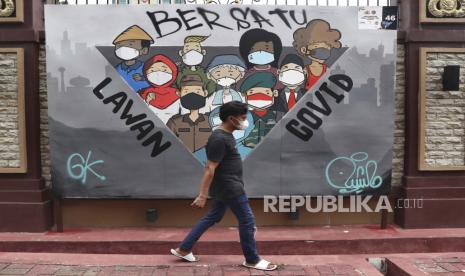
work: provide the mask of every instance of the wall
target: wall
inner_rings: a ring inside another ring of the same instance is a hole
[[[425,160],[428,165],[433,166],[465,166],[465,80],[463,73],[465,69],[465,54],[455,54],[427,53],[425,85],[426,92],[425,145]],[[447,65],[460,65],[462,74],[460,81],[460,91],[442,91],[442,78],[443,68]]]
[[[18,108],[17,61],[17,57],[16,53],[2,53],[0,56],[0,135],[0,168],[18,168],[20,165],[20,155],[18,133]]]
[[[404,63],[405,55],[405,49],[400,43],[397,48],[396,74],[395,97],[394,124],[395,122],[394,131],[393,160],[392,169],[392,187],[400,187],[402,184],[402,179],[404,167],[404,162],[405,124],[405,67]]]
[[[87,227],[94,226],[105,227],[128,226],[151,226],[145,220],[145,209],[150,208],[156,208],[160,214],[156,226],[190,226],[203,214],[204,210],[196,210],[189,208],[190,200],[78,200],[74,200],[66,200],[63,204],[63,218],[65,227]],[[306,212],[301,212],[299,221],[290,221],[286,213],[279,214],[263,213],[263,200],[252,200],[251,204],[256,216],[258,225],[324,225],[347,224],[358,224],[362,223],[377,224],[380,220],[380,214],[374,213],[355,213],[350,215],[343,213],[319,213],[313,214]],[[404,48],[399,44],[398,49],[395,97],[395,122],[394,139],[393,178],[392,187],[400,187],[403,173],[404,155],[404,107],[405,85]],[[50,173],[50,155],[48,143],[47,102],[45,59],[45,46],[41,46],[40,55],[40,89],[41,111],[41,141],[42,171],[47,186],[51,188]],[[225,218],[219,225],[230,226],[236,223],[229,210]],[[389,216],[389,222],[394,221],[392,212]],[[176,219],[172,219],[175,213]],[[372,207],[374,202],[370,202]],[[185,212],[188,207],[189,212]]]

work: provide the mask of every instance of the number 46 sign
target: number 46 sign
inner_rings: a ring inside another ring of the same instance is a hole
[[[382,29],[393,30],[397,30],[398,10],[396,6],[388,6],[384,7],[360,7],[358,13],[358,25],[359,29],[368,29],[377,30]]]

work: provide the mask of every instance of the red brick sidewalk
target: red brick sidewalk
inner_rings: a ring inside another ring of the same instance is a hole
[[[395,273],[403,276],[404,275],[440,275],[444,276],[449,275],[465,276],[465,253],[458,253],[442,256],[415,256],[410,259],[404,259],[399,256],[393,256],[387,259],[392,270],[397,272]]]
[[[134,275],[175,276],[191,276],[206,275],[219,276],[248,275],[358,275],[381,275],[376,269],[367,262],[363,256],[334,255],[322,256],[283,255],[277,256],[262,256],[266,259],[279,264],[278,270],[270,272],[264,272],[243,267],[239,265],[243,260],[243,256],[231,255],[200,255],[200,261],[196,263],[184,262],[173,256],[168,255],[133,255],[107,254],[25,253],[0,253],[0,276],[7,275],[79,275],[84,276],[99,275],[97,276],[108,275],[130,276]]]
[[[28,264],[0,264],[0,268],[3,267],[0,271],[0,275],[56,275],[105,276],[109,275],[114,276],[130,276],[134,275],[141,276],[147,276],[151,275],[158,276],[198,276],[209,275],[213,276],[254,275],[351,275],[366,275],[350,265],[333,264],[312,266],[282,266],[277,271],[265,272],[247,269],[240,266],[228,265],[202,265],[188,266],[184,265],[172,266],[165,265],[153,266],[103,266],[61,265]]]
[[[241,256],[221,255],[202,255],[200,262],[194,264],[183,262],[169,255],[130,255],[108,254],[74,254],[26,253],[0,253],[0,276],[25,275],[29,276],[44,275],[60,275],[101,276],[105,275],[118,276],[148,276],[188,276],[209,275],[213,276],[256,275],[288,275],[292,276],[305,275],[356,275],[379,276],[383,274],[367,262],[367,258],[386,258],[388,276],[401,276],[450,275],[465,276],[465,252],[439,253],[368,255],[301,255],[263,256],[267,259],[277,262],[279,266],[278,270],[271,272],[264,272],[245,268],[238,265],[241,261]]]

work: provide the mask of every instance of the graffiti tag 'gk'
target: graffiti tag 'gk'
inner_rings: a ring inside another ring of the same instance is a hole
[[[99,160],[89,163],[92,152],[93,151],[89,151],[86,160],[82,155],[78,153],[73,153],[75,154],[70,155],[67,161],[67,168],[68,174],[71,178],[76,180],[80,180],[82,184],[85,184],[87,179],[87,172],[89,171],[93,174],[99,179],[103,181],[107,178],[106,177],[97,173],[97,172],[92,169],[92,166],[103,163],[105,162],[103,160]]]

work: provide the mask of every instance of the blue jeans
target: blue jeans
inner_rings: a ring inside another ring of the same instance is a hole
[[[182,242],[179,247],[183,250],[189,252],[197,241],[206,230],[222,219],[229,205],[229,207],[236,217],[239,223],[239,230],[241,247],[246,260],[249,263],[256,263],[260,260],[256,248],[256,244],[254,236],[255,230],[255,218],[249,205],[247,196],[244,194],[230,200],[227,202],[222,202],[213,198],[213,203],[207,214],[202,218],[201,218]]]

